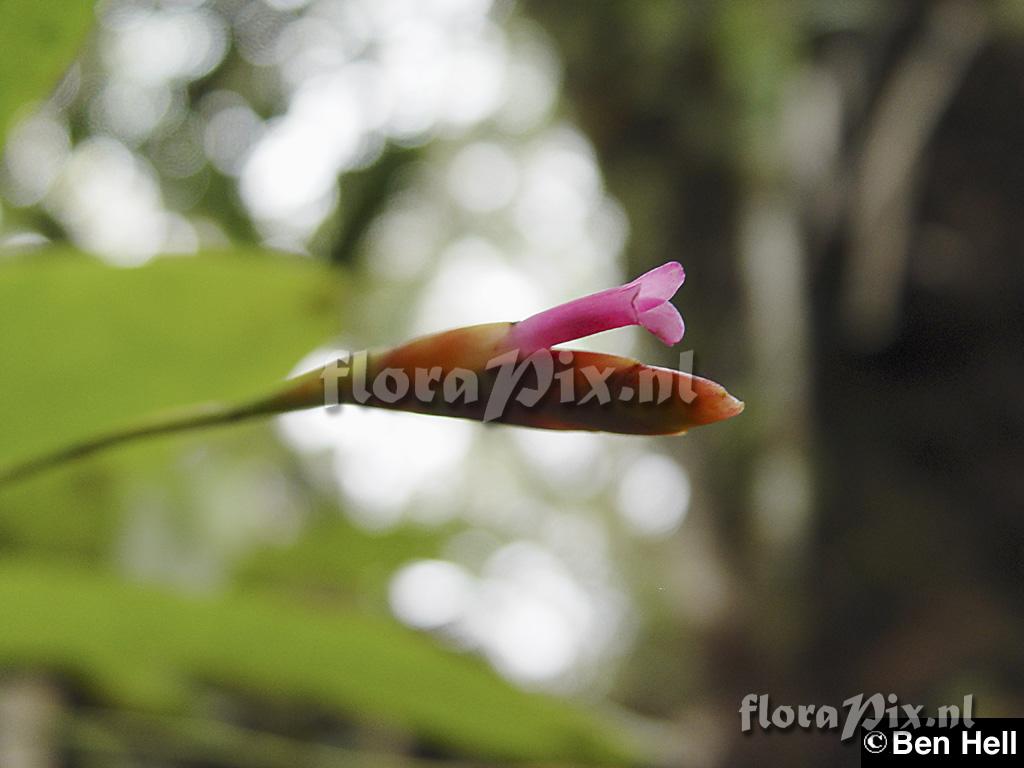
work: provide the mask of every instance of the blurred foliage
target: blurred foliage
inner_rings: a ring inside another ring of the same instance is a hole
[[[0,334],[0,356],[5,362],[0,378],[5,395],[0,402],[0,463],[14,462],[160,411],[207,401],[231,401],[263,393],[274,386],[296,362],[297,352],[324,342],[337,326],[341,283],[337,275],[312,263],[258,253],[207,254],[204,258],[165,259],[135,270],[119,270],[70,251],[51,250],[9,260],[0,267],[0,326],[17,331]],[[110,516],[116,507],[116,479],[161,466],[184,440],[178,439],[114,453],[0,492],[5,508],[0,533],[7,542],[98,554],[110,537]]]
[[[0,146],[19,111],[28,103],[46,96],[69,65],[85,38],[94,20],[92,2],[62,2],[31,0],[0,0],[0,72],[4,73],[0,96]]]
[[[429,640],[388,621],[367,618],[351,612],[247,594],[193,599],[133,586],[86,571],[43,567],[38,562],[0,561],[0,600],[6,616],[0,635],[0,664],[59,671],[84,687],[79,695],[152,711],[176,711],[186,706],[190,685],[206,684],[293,700],[351,716],[355,722],[404,729],[430,747],[502,759],[575,761],[601,765],[625,760],[610,733],[591,718],[550,699],[510,689],[478,661],[444,652]],[[472,706],[452,707],[451,701],[472,702]]]
[[[341,296],[339,275],[317,264],[284,257],[240,251],[158,261],[138,269],[124,270],[102,265],[93,259],[59,250],[7,262],[0,273],[0,326],[17,331],[0,337],[0,355],[5,360],[0,418],[5,425],[0,461],[22,458],[153,412],[209,400],[234,401],[266,392],[292,368],[303,351],[326,341],[337,327]]]
[[[444,530],[415,528],[410,526],[375,535],[356,528],[343,518],[339,519],[335,510],[324,510],[320,519],[291,546],[260,551],[240,563],[237,578],[239,582],[256,584],[266,589],[335,595],[340,593],[364,603],[371,597],[383,598],[382,591],[389,578],[399,566],[432,553],[445,534]]]

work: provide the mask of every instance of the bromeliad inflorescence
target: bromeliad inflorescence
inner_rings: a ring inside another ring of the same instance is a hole
[[[491,323],[455,329],[420,338],[391,349],[355,354],[305,375],[277,404],[282,411],[318,405],[327,404],[347,403],[547,429],[593,430],[642,435],[677,434],[693,427],[726,419],[741,412],[744,405],[716,383],[684,372],[647,365],[632,359],[601,353],[555,348],[558,344],[619,327],[640,324],[669,346],[679,342],[685,330],[681,315],[669,301],[686,277],[680,264],[671,261],[629,283],[568,302],[518,322]]]

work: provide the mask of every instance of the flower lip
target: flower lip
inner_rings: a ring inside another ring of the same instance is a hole
[[[509,349],[518,348],[521,354],[528,355],[538,350],[607,330],[632,325],[641,325],[667,345],[673,345],[682,338],[685,328],[681,315],[669,301],[685,280],[685,272],[679,262],[669,262],[649,271],[629,283],[583,297],[541,312],[515,324],[509,333],[505,346]]]

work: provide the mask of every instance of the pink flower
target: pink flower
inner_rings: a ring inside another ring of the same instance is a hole
[[[669,262],[646,273],[627,284],[589,295],[541,312],[515,324],[508,335],[506,343],[509,349],[518,348],[522,355],[529,355],[538,350],[607,330],[632,325],[641,325],[667,345],[674,345],[684,336],[684,323],[680,314],[669,301],[685,280],[685,272],[679,262]]]
[[[329,401],[554,430],[588,430],[640,435],[677,434],[738,415],[745,406],[717,383],[686,372],[646,365],[633,359],[596,352],[562,349],[557,354],[543,354],[554,345],[622,326],[641,325],[669,345],[679,342],[685,332],[682,318],[669,301],[684,280],[683,267],[670,261],[629,283],[571,301],[517,322],[497,322],[458,328],[415,339],[398,346],[357,355],[343,365],[335,364],[294,379],[291,387],[268,405],[267,411],[278,412],[324,404],[326,381],[337,386]],[[474,383],[463,391],[473,397],[456,397],[458,382],[468,378]],[[433,378],[421,386],[412,384],[425,371]],[[396,383],[394,391],[376,386],[389,378]],[[490,404],[496,401],[501,406],[492,412]]]

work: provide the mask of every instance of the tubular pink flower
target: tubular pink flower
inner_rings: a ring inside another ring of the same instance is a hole
[[[505,346],[510,349],[517,347],[522,355],[529,355],[538,350],[607,330],[632,325],[641,325],[667,345],[674,345],[684,336],[684,323],[680,314],[669,301],[685,280],[685,272],[679,262],[669,262],[650,271],[627,284],[589,295],[541,312],[515,324],[508,335]]]

